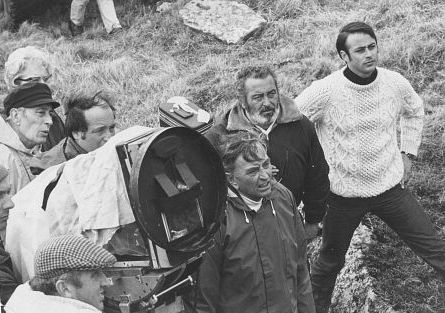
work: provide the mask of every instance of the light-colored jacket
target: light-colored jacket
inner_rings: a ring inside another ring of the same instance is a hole
[[[4,166],[9,171],[9,180],[11,188],[10,193],[11,196],[15,195],[18,191],[28,184],[34,177],[30,170],[30,160],[32,159],[34,152],[38,151],[41,147],[37,146],[32,149],[27,149],[21,141],[18,135],[3,118],[0,117],[0,165]],[[0,208],[0,236],[4,243],[5,241],[5,237],[6,225],[9,213],[9,212]]]
[[[11,185],[11,189],[10,194],[11,196],[15,194],[32,180],[34,177],[30,170],[29,163],[34,153],[40,149],[40,145],[30,149],[26,148],[21,141],[18,135],[4,119],[0,117],[0,165],[4,166],[9,171],[9,178]]]
[[[8,313],[61,313],[59,312],[68,313],[101,313],[98,309],[91,305],[78,300],[57,296],[50,296],[38,291],[31,290],[30,284],[26,283],[17,287],[10,299],[5,307],[5,311]]]

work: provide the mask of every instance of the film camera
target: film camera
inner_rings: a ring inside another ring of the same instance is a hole
[[[105,247],[117,257],[118,261],[114,267],[107,270],[107,275],[114,283],[105,290],[105,313],[151,312],[183,312],[182,295],[189,291],[194,283],[193,275],[197,270],[203,254],[212,244],[212,238],[219,226],[219,220],[224,208],[227,189],[223,167],[216,151],[202,135],[192,129],[181,127],[153,129],[148,133],[118,145],[116,148],[136,222],[122,227],[114,235]]]

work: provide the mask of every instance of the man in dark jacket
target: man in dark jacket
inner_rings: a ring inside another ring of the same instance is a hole
[[[50,150],[35,157],[31,160],[30,165],[33,174],[36,175],[51,166],[59,164],[71,159],[80,154],[84,154],[92,151],[100,147],[106,143],[110,137],[115,134],[115,121],[114,108],[111,104],[108,98],[100,93],[96,93],[93,97],[83,95],[74,97],[69,100],[66,106],[67,108],[65,128],[67,137]]]
[[[305,221],[305,228],[308,238],[314,238],[319,230],[318,225],[321,221],[326,211],[326,200],[329,193],[328,165],[314,128],[311,122],[303,115],[299,111],[291,99],[279,94],[276,76],[272,70],[267,67],[247,67],[238,73],[237,89],[238,95],[238,102],[226,112],[205,135],[217,149],[223,144],[227,135],[248,129],[255,131],[265,136],[268,140],[268,154],[272,163],[279,170],[277,179],[293,193],[297,206],[302,201],[304,205],[303,209]]]
[[[2,241],[0,238],[0,299],[2,304],[5,304],[9,299],[11,295],[14,291],[16,287],[20,284],[15,277],[13,273],[11,260],[9,254],[4,250],[4,246]],[[14,205],[9,195],[10,185],[8,178],[8,171],[2,166],[0,166],[0,208],[1,212],[6,212],[13,208]]]
[[[301,244],[305,238],[305,231],[292,193],[272,178],[272,169],[265,144],[255,132],[240,132],[229,138],[223,156],[223,162],[229,184],[230,184],[225,219],[215,238],[215,246],[209,250],[203,259],[198,280],[202,298],[196,305],[197,312],[241,313],[315,313],[315,309],[309,275],[306,263],[298,263],[298,256],[305,247]]]

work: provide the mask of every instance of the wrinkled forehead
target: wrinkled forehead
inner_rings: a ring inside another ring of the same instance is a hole
[[[247,150],[238,156],[236,163],[235,161],[235,166],[238,170],[245,169],[253,167],[258,167],[269,159],[266,148],[262,144],[258,143],[256,146],[256,148],[249,151]]]
[[[245,88],[247,93],[251,92],[260,91],[269,91],[275,89],[276,89],[276,83],[274,78],[270,75],[267,76],[263,78],[248,78],[245,82]]]

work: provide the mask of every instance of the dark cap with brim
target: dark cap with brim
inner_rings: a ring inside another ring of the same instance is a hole
[[[44,83],[37,82],[35,83],[28,83],[24,85],[18,87],[9,93],[3,102],[6,115],[9,116],[10,110],[13,108],[17,108],[21,107],[28,108],[33,108],[42,105],[48,104],[55,108],[60,106],[60,104],[52,98],[52,94],[50,88]]]

